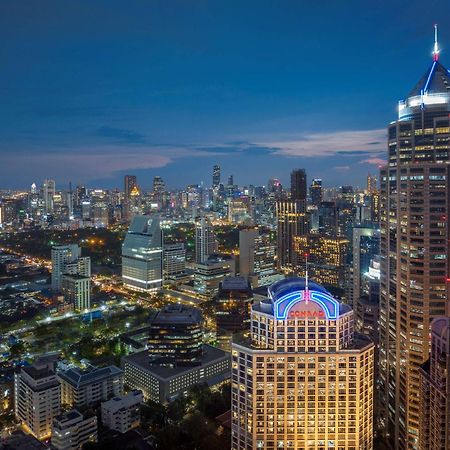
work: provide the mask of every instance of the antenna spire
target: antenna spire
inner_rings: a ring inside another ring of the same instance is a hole
[[[309,293],[308,274],[308,258],[309,254],[307,253],[305,253],[305,292],[304,297],[306,305],[307,304],[309,300]]]
[[[437,24],[434,24],[434,40],[433,59],[434,61],[438,61],[439,57],[439,52],[440,52],[438,44],[438,28]]]

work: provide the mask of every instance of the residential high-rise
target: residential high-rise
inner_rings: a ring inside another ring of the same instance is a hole
[[[306,171],[303,169],[296,169],[291,172],[291,200],[300,200],[306,202],[307,196],[307,180]]]
[[[15,374],[15,385],[14,389],[15,403],[15,416],[25,429],[37,438],[41,440],[49,438],[51,434],[52,428],[53,418],[59,414],[61,405],[61,392],[60,384],[53,370],[53,365],[37,360],[32,366],[24,367],[19,372]]]
[[[74,409],[64,412],[55,418],[53,422],[51,446],[57,450],[79,450],[86,442],[97,442],[97,418],[95,414],[84,417],[82,413]]]
[[[212,184],[212,188],[217,187],[220,185],[221,175],[221,170],[219,165],[214,165],[213,167]]]
[[[310,196],[312,205],[316,206],[320,206],[322,202],[323,198],[322,191],[322,179],[316,178],[314,178],[311,183],[310,190]]]
[[[232,450],[263,449],[322,449],[373,450],[373,394],[374,346],[368,338],[353,333],[353,310],[347,305],[338,303],[323,287],[301,278],[290,278],[276,283],[268,289],[268,297],[252,306],[250,336],[236,337],[232,347]]]
[[[163,251],[162,232],[160,226],[159,218],[148,216],[135,216],[125,237],[122,247],[122,277],[124,285],[128,288],[139,291],[155,292],[162,286],[163,270]]]
[[[83,311],[91,308],[90,294],[91,292],[91,278],[77,274],[63,274],[62,277],[61,288],[65,298],[65,301],[74,304],[74,311]]]
[[[240,275],[248,279],[254,287],[262,286],[271,284],[282,277],[276,270],[276,244],[272,242],[269,233],[262,233],[256,228],[244,229],[239,231],[239,269]]]
[[[200,263],[207,260],[209,256],[210,256],[218,252],[218,245],[212,224],[206,217],[202,217],[196,222],[195,231],[195,262]]]
[[[420,380],[421,384],[420,401],[421,409],[419,435],[419,446],[420,450],[445,450],[450,448],[450,317],[440,317],[433,320],[431,327],[431,351],[429,360],[420,368]]]
[[[53,246],[51,250],[52,268],[52,290],[60,290],[62,286],[62,277],[64,274],[81,275],[87,277],[91,277],[91,266],[90,257],[81,257],[81,248],[76,244],[71,244],[67,245],[63,245]]]
[[[393,448],[400,449],[417,449],[419,445],[419,424],[423,409],[420,399],[420,383],[419,368],[428,358],[430,350],[429,332],[432,318],[449,315],[450,281],[449,268],[450,240],[449,219],[450,187],[450,74],[438,61],[439,52],[436,43],[433,61],[430,67],[405,99],[399,102],[398,119],[388,126],[388,164],[381,172],[381,265],[380,310],[380,406],[384,407],[380,414],[381,422]]]

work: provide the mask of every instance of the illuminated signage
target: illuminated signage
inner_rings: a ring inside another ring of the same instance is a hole
[[[274,311],[276,319],[299,318],[324,318],[333,320],[337,318],[339,313],[339,303],[329,294],[324,292],[313,290],[307,291],[303,290],[288,293],[275,300],[274,305]],[[293,310],[293,306],[302,302],[304,303],[311,302],[316,303],[320,308],[320,310]]]

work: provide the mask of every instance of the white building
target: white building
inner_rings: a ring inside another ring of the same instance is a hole
[[[218,251],[218,243],[214,232],[213,227],[208,218],[202,217],[196,222],[195,233],[195,263],[201,263],[209,258],[208,257],[212,255]]]
[[[122,278],[125,287],[138,291],[155,292],[162,287],[163,271],[163,250],[162,233],[159,218],[147,216],[135,216],[126,235],[122,248]]]
[[[61,384],[61,399],[62,403],[73,407],[79,407],[95,405],[107,400],[112,396],[118,396],[123,394],[123,371],[114,366],[100,368],[91,367],[88,369],[82,370],[76,367],[63,371],[58,372],[58,377]]]
[[[61,245],[52,247],[51,253],[52,263],[52,289],[57,290],[61,290],[62,274],[77,274],[89,277],[91,276],[91,266],[89,257],[81,257],[81,248],[76,244],[72,244],[68,245]]]
[[[175,243],[171,244],[164,244],[164,275],[165,279],[175,278],[182,275],[186,273],[186,249],[184,243]]]
[[[373,450],[373,438],[374,345],[366,336],[355,336],[353,329],[353,312],[348,305],[338,303],[324,288],[314,283],[307,283],[303,278],[289,278],[276,283],[268,289],[268,297],[252,307],[250,335],[235,339],[232,348],[232,450],[263,449],[299,449],[322,450],[329,449],[352,450]]]
[[[91,284],[90,286],[91,278],[76,274],[72,275],[67,274],[63,274],[61,280],[61,287],[66,301],[72,303],[75,311],[82,311],[91,307],[90,298]]]
[[[15,374],[15,416],[25,430],[41,440],[49,437],[51,433],[53,418],[60,412],[61,398],[60,384],[54,372],[51,364],[40,363],[37,361],[34,365],[27,367],[23,367],[20,372]]]
[[[134,390],[125,395],[126,396],[115,397],[106,402],[103,402],[101,406],[101,412],[102,422],[105,427],[124,433],[140,425],[140,406],[143,402],[143,392],[138,390]]]
[[[74,410],[67,411],[56,417],[53,422],[52,435],[51,443],[53,448],[60,450],[79,450],[86,442],[97,442],[97,417],[94,415],[86,418],[78,411],[74,409]]]

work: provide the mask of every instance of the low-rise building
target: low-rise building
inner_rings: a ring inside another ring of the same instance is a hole
[[[97,418],[95,415],[84,417],[82,413],[74,409],[73,410],[67,411],[56,417],[53,422],[52,435],[51,443],[53,448],[60,450],[78,450],[87,442],[97,442]]]
[[[177,397],[184,394],[193,386],[204,383],[210,386],[218,385],[229,380],[231,371],[230,360],[230,354],[212,346],[204,345],[202,355],[198,360],[198,365],[183,366],[152,364],[147,350],[135,353],[122,358],[122,365],[124,372],[125,383],[133,389],[140,389],[143,393],[144,399],[166,404]]]
[[[106,402],[103,402],[101,406],[101,412],[102,422],[105,427],[124,433],[140,425],[140,406],[143,402],[143,393],[139,390],[133,390],[126,395],[118,397],[115,397]]]
[[[115,366],[109,366],[101,368],[91,367],[84,370],[76,367],[63,371],[58,372],[58,377],[61,384],[61,399],[62,403],[71,407],[79,407],[95,405],[107,400],[113,396],[118,396],[123,394],[123,372]]]

